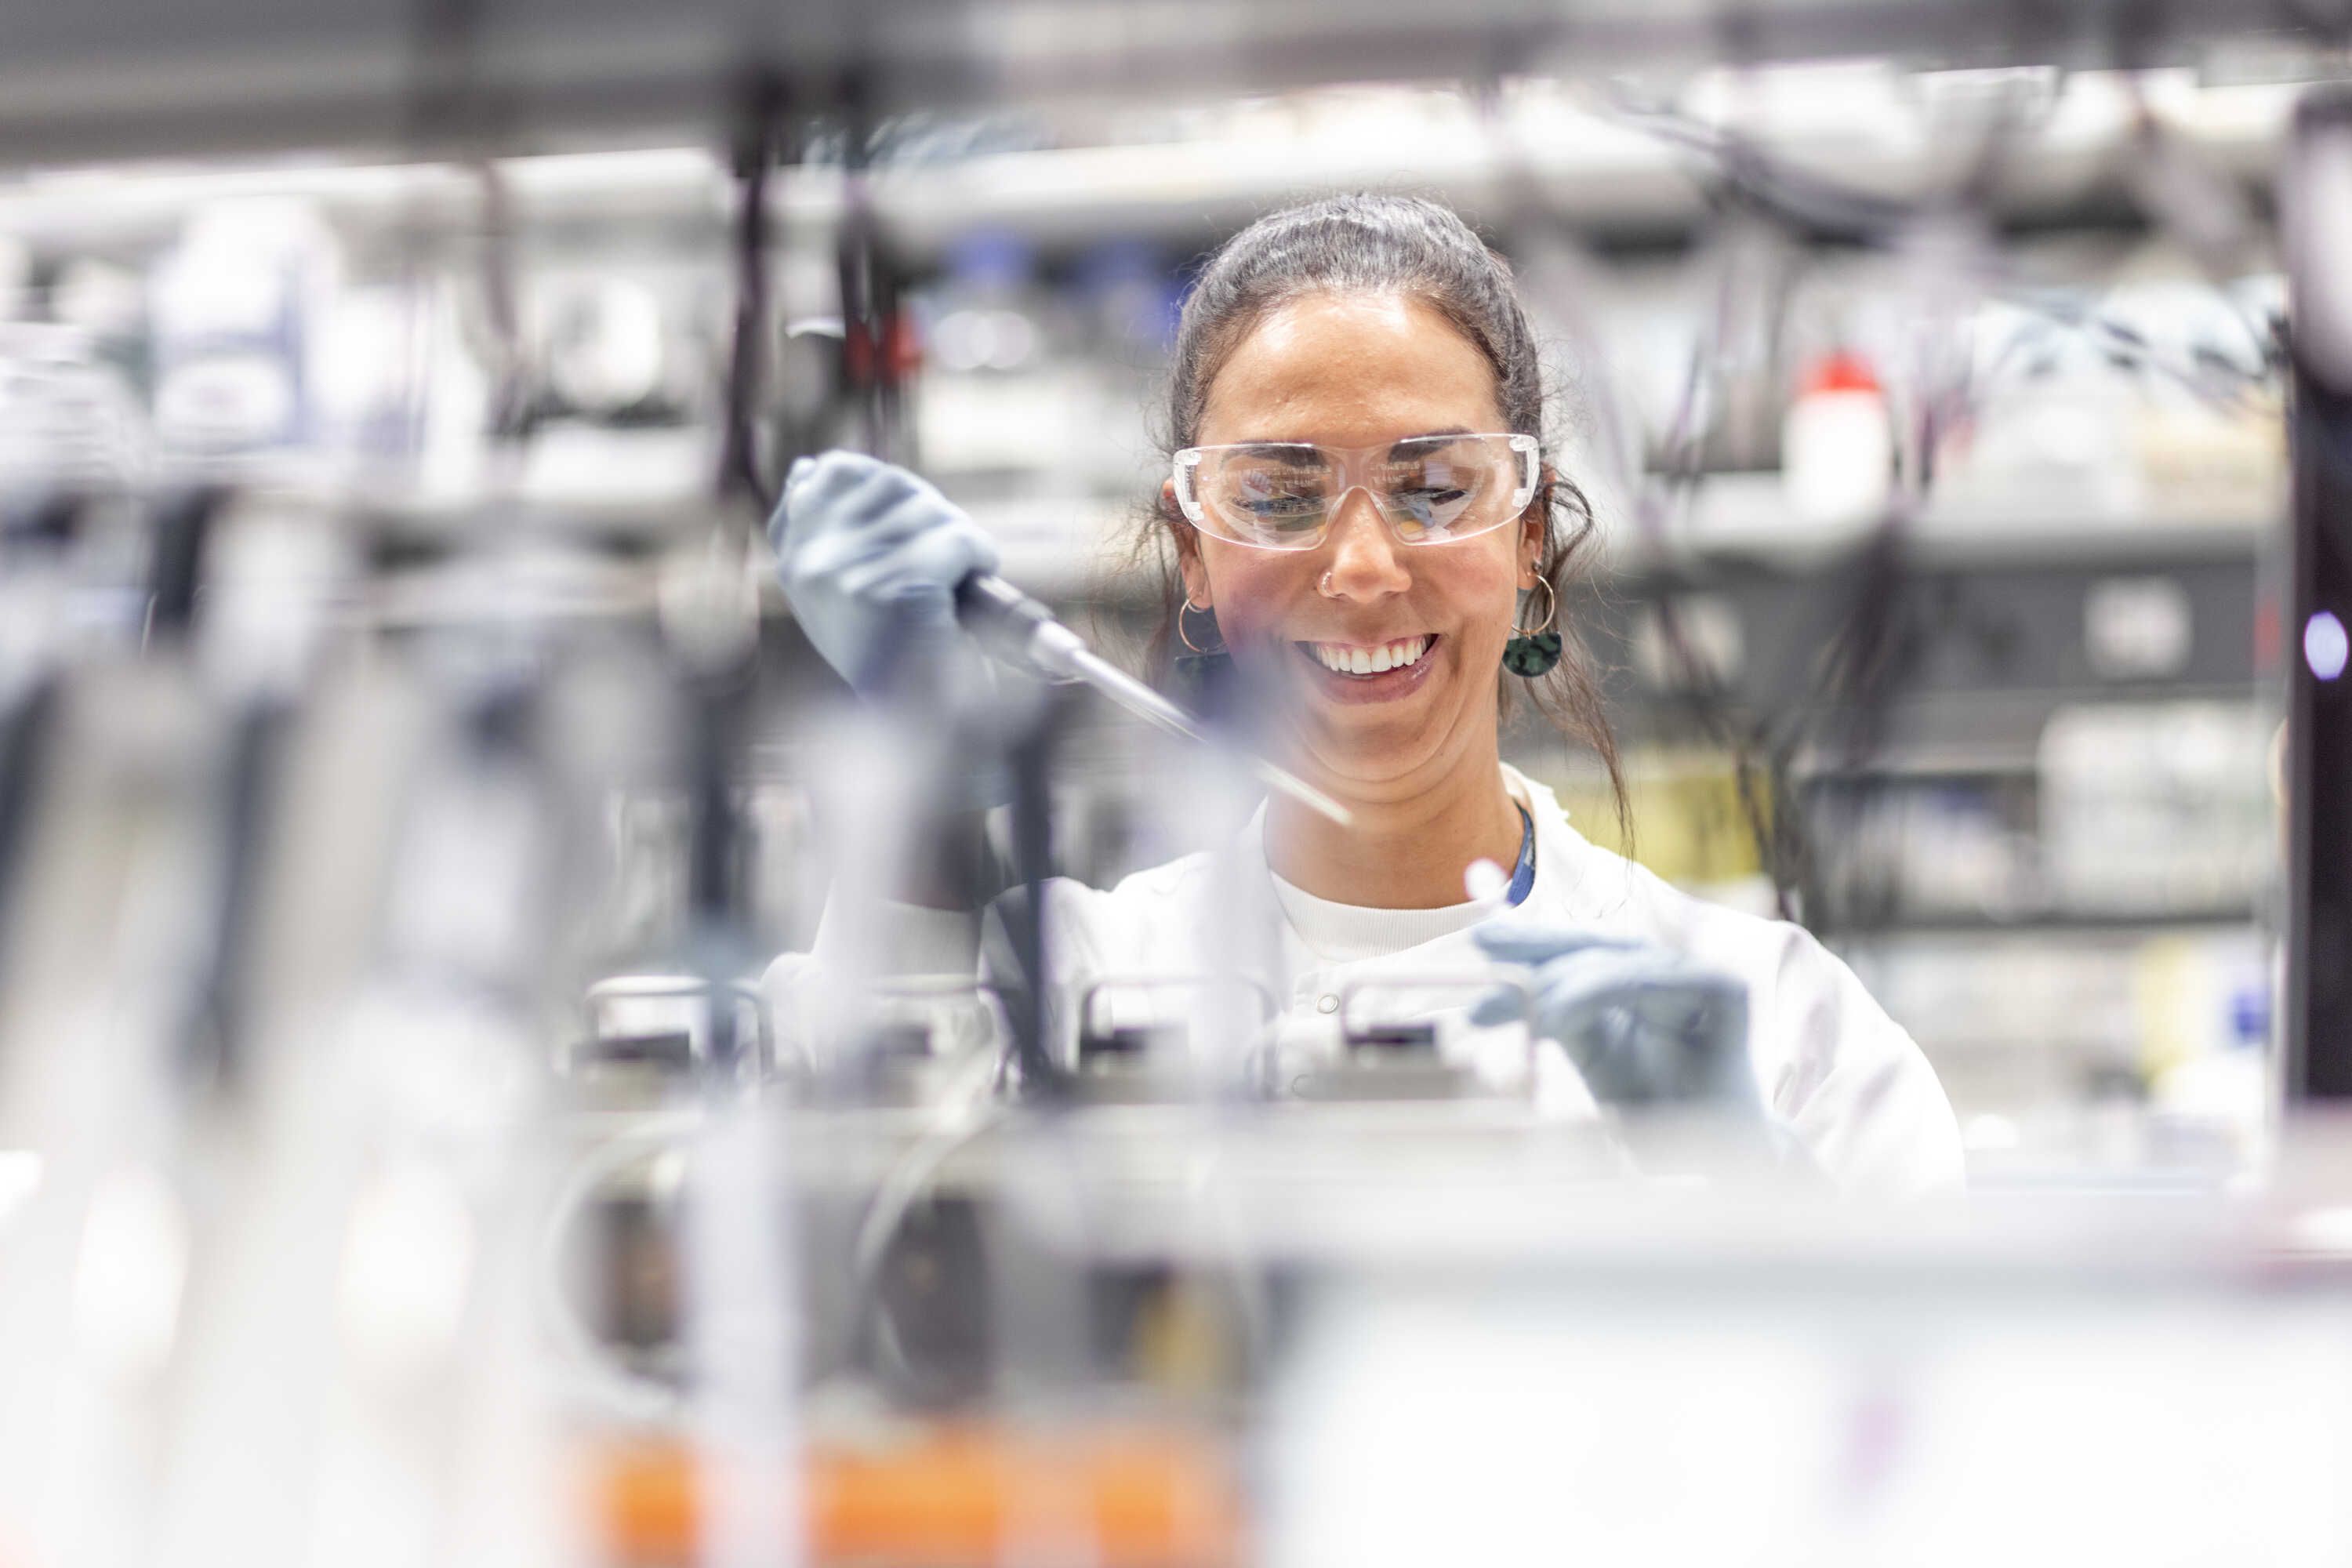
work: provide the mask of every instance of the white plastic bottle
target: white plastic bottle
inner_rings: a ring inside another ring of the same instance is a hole
[[[1814,534],[1842,536],[1864,530],[1883,519],[1892,494],[1895,431],[1885,395],[1868,363],[1851,352],[1838,350],[1810,367],[1785,416],[1782,438],[1783,490],[1794,519]]]

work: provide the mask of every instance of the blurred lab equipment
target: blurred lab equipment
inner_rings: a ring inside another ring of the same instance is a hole
[[[0,1551],[27,1564],[1204,1564],[1510,1561],[2342,1560],[2343,1263],[2352,1244],[2342,1089],[2341,580],[2340,49],[2315,16],[1873,4],[1555,16],[1516,5],[812,6],[325,6],[301,26],[247,4],[180,21],[90,0],[0,26]],[[1453,971],[1384,961],[1286,996],[1251,967],[1280,931],[1244,831],[1265,790],[1334,809],[1271,762],[1241,689],[1180,703],[1152,680],[1165,595],[1139,513],[1171,470],[1147,407],[1200,255],[1301,193],[1404,184],[1460,207],[1511,260],[1569,394],[1573,430],[1517,433],[1500,499],[1528,502],[1537,443],[1592,499],[1591,582],[1560,595],[1622,748],[1627,836],[1598,756],[1514,710],[1505,759],[1601,844],[1707,906],[1785,911],[1923,1047],[1960,1116],[1974,1192],[1903,1206],[1854,1202],[1785,1155],[1751,1052],[1774,980],[1497,914]],[[1181,864],[1202,930],[1133,944],[1153,966],[1083,968],[1055,893]],[[1600,1103],[1567,1110],[1553,1042]]]

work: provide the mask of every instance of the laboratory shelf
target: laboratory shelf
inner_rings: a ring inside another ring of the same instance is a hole
[[[2034,556],[1911,556],[1874,566],[1852,554],[1808,571],[1695,561],[1668,573],[1623,574],[1571,595],[1570,616],[1623,673],[1611,687],[1621,707],[1654,699],[1687,683],[1661,666],[1658,604],[1671,603],[1688,645],[1712,672],[1724,699],[1749,713],[1795,714],[1828,702],[1848,709],[1866,695],[1890,704],[1997,699],[2024,704],[2024,728],[2006,726],[1985,739],[2024,743],[2050,710],[2064,702],[2253,695],[2262,678],[2263,575],[2256,549],[2239,545],[2187,554],[2168,543],[2136,554],[2105,543],[2064,557],[2052,545]],[[1879,626],[1871,689],[1824,690],[1824,653],[1867,612]],[[1953,733],[1922,724],[1921,736]]]
[[[399,0],[218,0],[160,8],[143,0],[79,0],[79,4],[0,5],[0,142],[17,163],[334,147],[450,156],[469,124],[517,149],[723,142],[759,72],[818,107],[856,83],[875,113],[1073,106],[1094,110],[1349,82],[1481,82],[1509,72],[1582,75],[1699,68],[1734,55],[1748,62],[1896,57],[1986,67],[2009,62],[2084,67],[2191,64],[2247,26],[2242,8],[2213,0],[2175,0],[2158,11],[2120,0],[2050,0],[2026,13],[1932,0],[1608,0],[1565,9],[1551,0],[1463,0],[1439,10],[1415,0],[1168,0],[1144,6],[1101,0],[810,0],[788,6],[741,0],[682,0],[653,8],[620,0],[479,0],[445,12]],[[2316,22],[2278,30],[2279,52],[2325,42]]]
[[[2048,511],[2037,508],[1971,509],[1933,514],[1904,528],[1899,540],[1902,562],[1911,569],[1936,570],[2017,566],[2136,567],[2200,562],[2252,560],[2267,548],[2283,548],[2286,537],[2283,509],[2195,517],[2119,511]],[[1727,507],[1724,520],[1692,527],[1664,542],[1616,535],[1608,542],[1607,568],[1621,580],[1675,582],[1686,577],[1813,577],[1851,562],[1872,541],[1867,531],[1850,531],[1826,541],[1787,517],[1775,493]],[[1738,488],[1752,490],[1748,476],[1738,476]],[[1761,477],[1777,492],[1778,475]]]
[[[1532,204],[1547,221],[1605,248],[1654,248],[1687,240],[1716,211],[1709,176],[1689,155],[1592,110],[1559,106],[1517,127],[1462,116],[1420,122],[1426,101],[1407,101],[1386,127],[1336,122],[1294,129],[1255,125],[1180,140],[1049,147],[877,167],[866,190],[899,263],[919,273],[938,266],[957,237],[978,230],[1013,234],[1048,251],[1077,249],[1112,237],[1193,250],[1308,190],[1400,188],[1439,195],[1475,223],[1507,237]],[[478,176],[428,147],[379,133],[353,137],[349,158],[225,169],[205,163],[142,166],[131,179],[108,167],[28,170],[14,180],[0,160],[0,231],[51,247],[139,247],[166,242],[197,206],[220,198],[287,198],[317,205],[347,237],[398,240],[419,226],[477,220],[483,197]],[[549,152],[526,140],[497,161],[507,201],[533,242],[582,248],[592,236],[706,242],[729,209],[731,182],[708,130],[687,123],[666,134],[650,126],[603,153]],[[2016,161],[1987,199],[1994,216],[2012,229],[2144,226],[2123,174],[2133,129],[2121,110],[2074,116]],[[1793,163],[1836,164],[1845,178],[1885,192],[1929,188],[1942,164],[1935,146],[1873,147],[1858,167],[1846,139],[1794,137],[1775,147]],[[835,231],[845,205],[843,175],[835,167],[793,165],[772,181],[772,210],[779,237],[797,241]],[[2279,114],[2177,132],[2210,163],[2249,182],[2267,176],[2282,140]]]
[[[1841,945],[1910,938],[1999,934],[2082,934],[2128,937],[2203,930],[2239,931],[2262,925],[2261,914],[2249,905],[2218,905],[2164,910],[2048,910],[2000,915],[1979,910],[1922,910],[1899,912],[1884,919],[1840,925],[1829,939]]]
[[[2033,744],[1921,740],[1893,747],[1878,747],[1863,755],[1843,756],[1814,747],[1798,754],[1788,771],[1792,781],[1809,788],[1830,790],[1844,787],[1868,787],[1884,784],[1997,781],[2033,778],[2039,772],[2040,759]]]

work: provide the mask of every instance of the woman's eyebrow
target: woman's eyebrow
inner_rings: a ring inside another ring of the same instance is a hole
[[[1261,458],[1291,458],[1319,449],[1317,443],[1267,438],[1230,443],[1230,450]],[[1391,456],[1401,449],[1417,443],[1452,438],[1475,433],[1467,426],[1457,426],[1416,433],[1390,443],[1386,449]]]

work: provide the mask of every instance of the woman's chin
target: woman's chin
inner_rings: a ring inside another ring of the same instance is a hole
[[[1446,727],[1435,722],[1432,710],[1412,716],[1359,705],[1317,714],[1300,735],[1309,769],[1330,785],[1348,793],[1378,795],[1426,777],[1443,748]]]
[[[1427,776],[1449,736],[1460,727],[1447,717],[1456,715],[1458,673],[1448,661],[1432,658],[1421,668],[1351,678],[1318,668],[1305,668],[1296,659],[1276,661],[1275,669],[1252,660],[1256,674],[1279,676],[1259,688],[1278,694],[1293,759],[1304,771],[1333,787],[1378,796]]]

